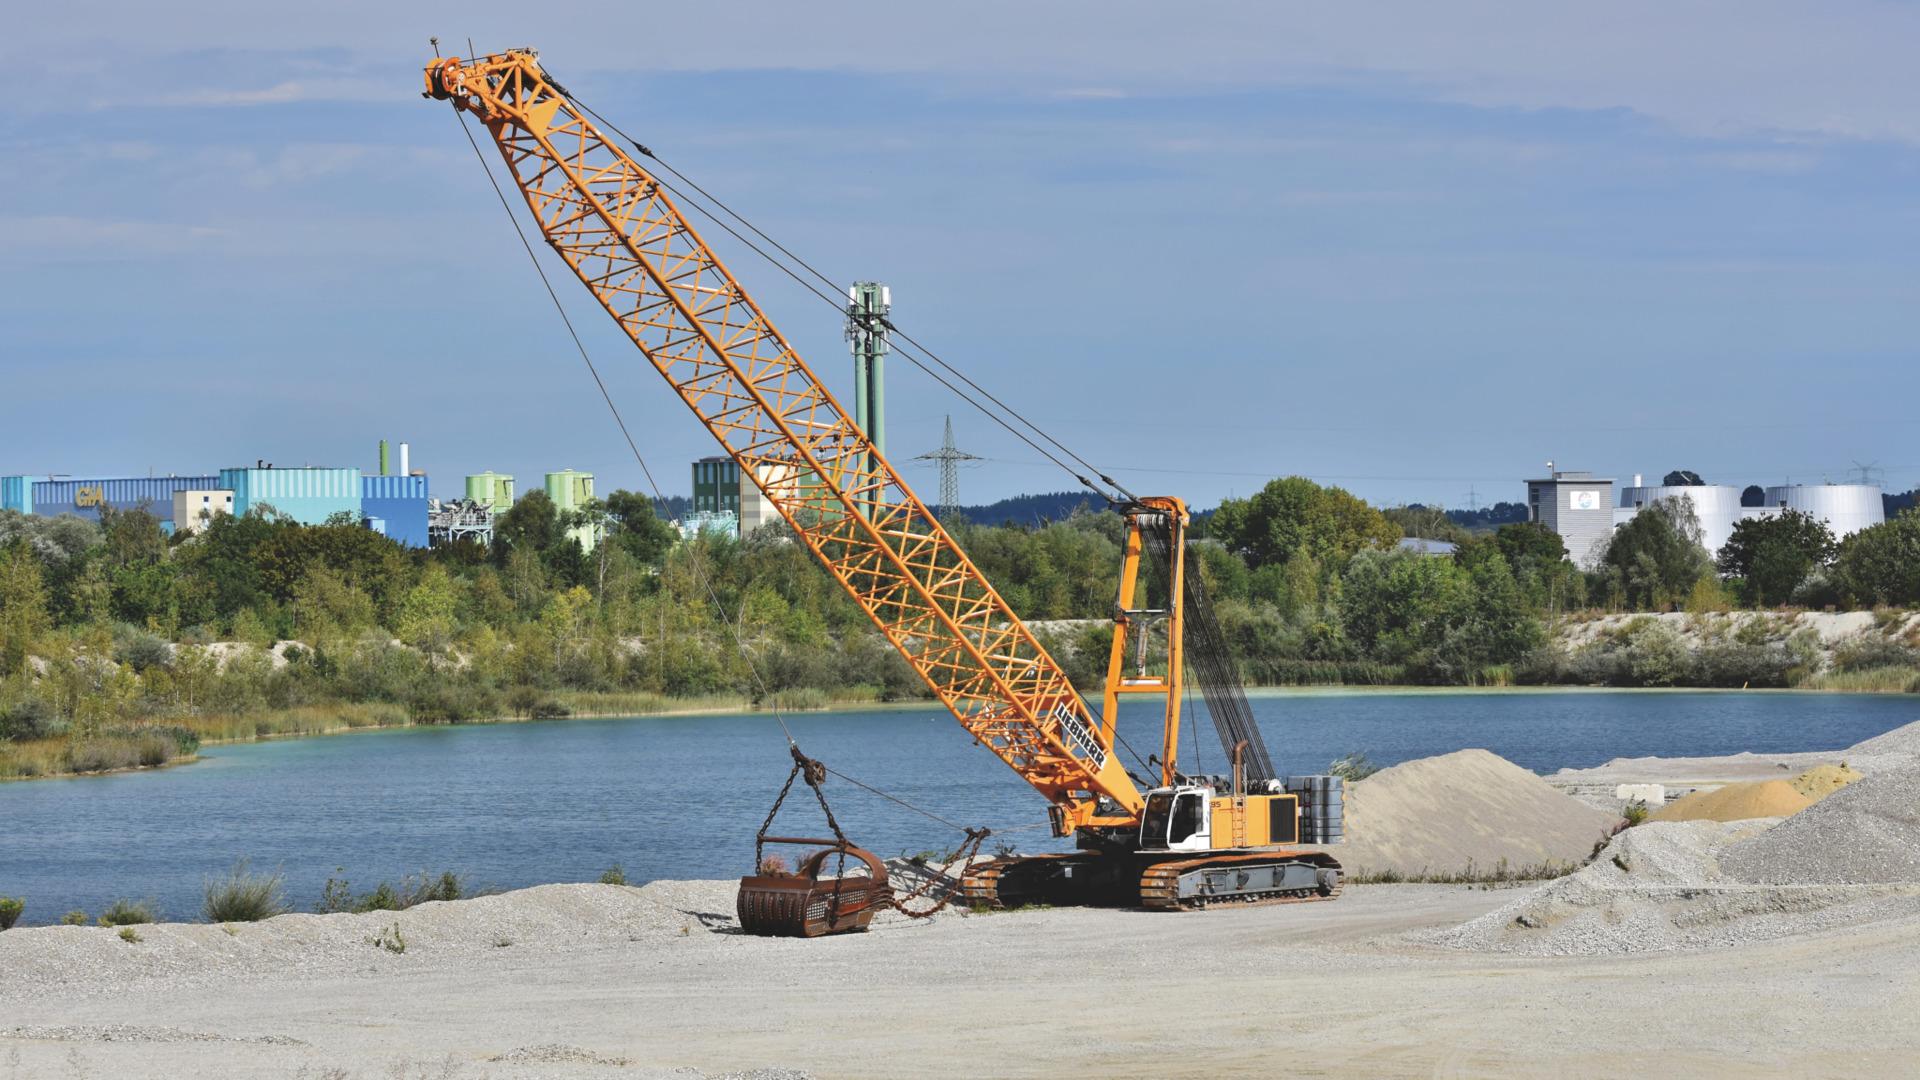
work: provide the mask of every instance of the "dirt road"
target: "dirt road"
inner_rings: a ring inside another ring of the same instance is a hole
[[[1434,950],[1398,940],[1405,931],[1456,924],[1513,898],[1513,892],[1430,886],[1354,886],[1336,902],[1172,915],[1066,908],[880,924],[867,934],[808,942],[746,938],[729,932],[730,887],[722,882],[647,887],[555,886],[383,916],[297,916],[225,931],[215,926],[146,927],[138,944],[99,928],[16,929],[0,939],[0,1077],[260,1076],[454,1078],[712,1076],[744,1072],[822,1077],[1355,1075],[1360,1076],[1612,1075],[1909,1076],[1920,1058],[1920,926],[1910,921],[1725,951],[1601,959],[1531,959]],[[409,944],[398,954],[375,940],[391,925]]]

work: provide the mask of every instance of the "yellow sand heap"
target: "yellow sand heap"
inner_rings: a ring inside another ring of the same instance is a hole
[[[1841,788],[1861,778],[1862,774],[1843,763],[1839,765],[1824,765],[1818,766],[1788,781],[1793,788],[1813,802],[1817,802]]]
[[[1727,784],[1715,790],[1697,792],[1669,804],[1651,815],[1648,820],[1663,821],[1712,820],[1722,822],[1771,817],[1788,817],[1811,805],[1813,801],[1784,779]]]

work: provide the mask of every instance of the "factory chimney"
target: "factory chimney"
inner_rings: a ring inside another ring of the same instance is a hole
[[[389,449],[387,440],[381,438],[378,445],[378,472],[382,477],[389,474]]]
[[[409,444],[402,441],[399,445],[399,463],[400,475],[404,476],[411,475],[409,468]]]

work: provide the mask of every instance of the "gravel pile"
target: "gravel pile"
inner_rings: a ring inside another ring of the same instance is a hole
[[[1888,755],[1903,755],[1920,757],[1920,720],[1855,744],[1846,753],[1852,758]]]
[[[1727,873],[1743,881],[1768,884],[1920,884],[1920,762],[1873,773],[1837,791],[1781,825],[1730,850],[1723,861]]]
[[[1392,766],[1347,787],[1345,801],[1347,843],[1325,847],[1352,875],[1389,872],[1410,876],[1492,871],[1503,862],[1512,870],[1547,863],[1575,865],[1587,859],[1619,820],[1616,815],[1590,806],[1555,789],[1533,773],[1485,750],[1473,749]]]
[[[1713,948],[1814,933],[1886,918],[1920,914],[1920,888],[1818,884],[1757,885],[1734,878],[1720,864],[1727,853],[1768,834],[1777,821],[1762,819],[1727,823],[1711,821],[1651,822],[1620,834],[1593,864],[1456,928],[1420,936],[1417,940],[1452,948],[1542,956],[1592,955]]]
[[[180,988],[255,979],[410,971],[449,966],[475,971],[520,966],[535,958],[575,952],[652,951],[693,947],[725,952],[743,948],[777,948],[808,943],[746,937],[737,933],[736,881],[660,881],[637,887],[590,884],[549,885],[460,901],[426,903],[405,911],[358,914],[288,914],[257,923],[144,925],[133,928],[139,940],[129,942],[114,928],[67,926],[16,928],[0,936],[0,1017],[7,999],[20,994],[112,995],[136,983],[157,981]],[[910,929],[914,922],[890,910],[875,917],[872,933]]]

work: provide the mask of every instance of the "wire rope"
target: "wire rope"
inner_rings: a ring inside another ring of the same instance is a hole
[[[456,114],[466,137],[543,285],[652,491],[657,505],[665,506],[664,496],[590,355],[574,326],[497,178],[472,133],[464,115]],[[763,701],[770,703],[772,713],[790,747],[797,747],[797,742],[775,697],[770,692],[738,627],[729,615],[701,561],[694,560],[695,574],[728,631]],[[963,833],[970,832],[967,828],[830,767],[827,771],[847,782]]]

